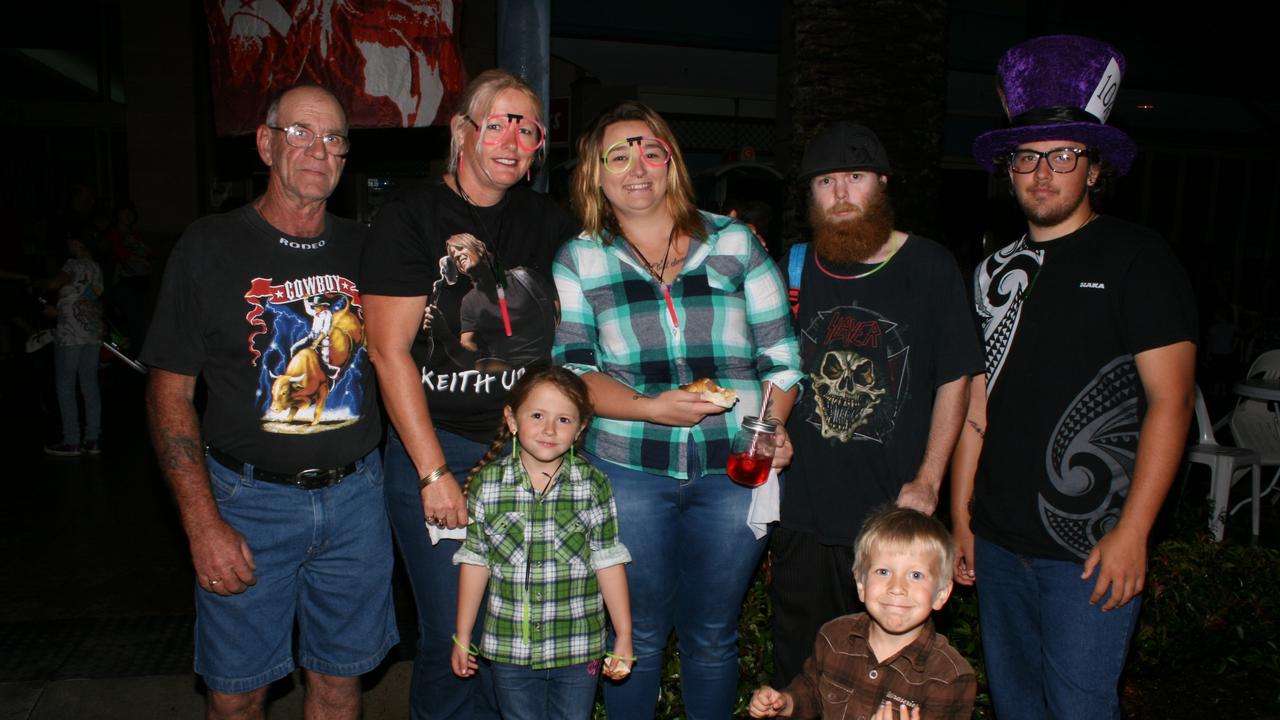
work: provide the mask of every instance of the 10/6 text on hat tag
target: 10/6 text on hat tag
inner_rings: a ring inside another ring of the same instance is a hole
[[[1121,78],[1121,71],[1116,58],[1112,57],[1103,71],[1101,79],[1091,95],[1089,101],[1084,110],[1099,118],[1100,122],[1106,123],[1113,108]]]

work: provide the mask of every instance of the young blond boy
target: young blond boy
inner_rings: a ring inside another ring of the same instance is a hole
[[[837,618],[822,627],[815,642],[815,653],[806,660],[802,673],[782,692],[766,686],[755,691],[749,709],[752,717],[829,718],[865,717],[880,720],[968,720],[977,688],[973,669],[931,624],[931,612],[942,608],[951,594],[954,551],[950,535],[939,521],[912,509],[891,508],[876,513],[867,520],[856,543],[853,571],[859,598],[866,606],[866,612]]]

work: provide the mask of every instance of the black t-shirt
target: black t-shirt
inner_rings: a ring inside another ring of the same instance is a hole
[[[265,221],[251,204],[228,213],[204,218],[188,227],[169,259],[150,330],[140,358],[149,365],[183,375],[203,375],[209,392],[202,426],[206,442],[214,448],[266,470],[288,473],[344,465],[367,454],[380,441],[381,425],[365,342],[361,299],[356,283],[365,229],[356,223],[326,214],[324,233],[312,239],[284,235]]]
[[[484,443],[493,439],[508,391],[530,363],[548,361],[555,328],[555,291],[550,276],[551,262],[560,244],[578,233],[578,225],[550,199],[523,186],[511,187],[500,202],[490,207],[472,207],[441,182],[420,194],[388,203],[377,216],[363,260],[361,287],[366,294],[427,297],[430,328],[417,334],[411,352],[419,367],[434,425]],[[511,333],[507,332],[497,291],[500,277]]]
[[[987,428],[976,481],[972,528],[979,535],[1022,555],[1080,561],[1118,520],[1132,477],[1140,426],[1146,409],[1145,394],[1134,359],[1139,352],[1197,339],[1195,301],[1183,268],[1158,236],[1147,229],[1103,215],[1069,236],[1042,243],[1020,240],[985,259],[975,276],[975,299],[986,345],[988,381]]]
[[[912,235],[885,266],[869,275],[853,279],[876,266],[820,267],[811,248],[803,267],[796,326],[803,368],[802,393],[786,425],[796,453],[786,476],[780,521],[788,528],[817,534],[822,543],[853,544],[865,518],[878,506],[894,500],[903,484],[915,478],[926,448],[936,388],[961,377],[981,373],[982,365],[978,337],[969,312],[961,275],[952,254],[932,240]]]

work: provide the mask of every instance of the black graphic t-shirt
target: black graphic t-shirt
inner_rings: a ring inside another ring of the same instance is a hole
[[[802,393],[786,425],[796,453],[785,477],[781,522],[788,528],[817,534],[822,543],[852,545],[866,516],[879,505],[895,500],[902,485],[914,478],[925,453],[936,388],[961,377],[982,372],[978,338],[968,308],[961,274],[950,252],[931,240],[912,235],[884,267],[862,278],[852,279],[875,266],[820,267],[811,248],[803,269],[796,322],[803,370]]]
[[[988,424],[975,485],[972,530],[982,537],[1025,556],[1081,561],[1119,518],[1132,476],[1140,427],[1146,409],[1145,394],[1133,357],[1141,352],[1197,338],[1196,305],[1185,272],[1161,238],[1147,229],[1103,215],[1071,235],[1043,243],[1021,240],[993,254],[976,270],[975,300],[985,344],[988,379]]]
[[[529,364],[548,361],[556,322],[556,294],[549,270],[559,244],[578,233],[578,225],[550,199],[523,186],[512,187],[498,204],[490,207],[471,207],[441,182],[421,194],[387,203],[376,218],[362,264],[361,287],[366,294],[427,297],[427,329],[419,331],[411,351],[420,371],[434,425],[484,443],[493,439],[508,392]]]
[[[271,471],[293,473],[304,469],[338,467],[364,456],[378,444],[381,433],[372,368],[367,355],[360,293],[356,282],[365,231],[359,224],[327,214],[325,231],[316,238],[300,238],[282,234],[263,219],[251,204],[229,213],[201,219],[188,228],[169,258],[151,329],[140,358],[148,365],[184,375],[202,375],[209,391],[202,429],[207,444],[240,460]]]

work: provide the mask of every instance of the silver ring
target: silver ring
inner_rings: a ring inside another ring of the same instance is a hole
[[[210,586],[218,585],[221,581],[217,579],[211,579],[209,582]]]

